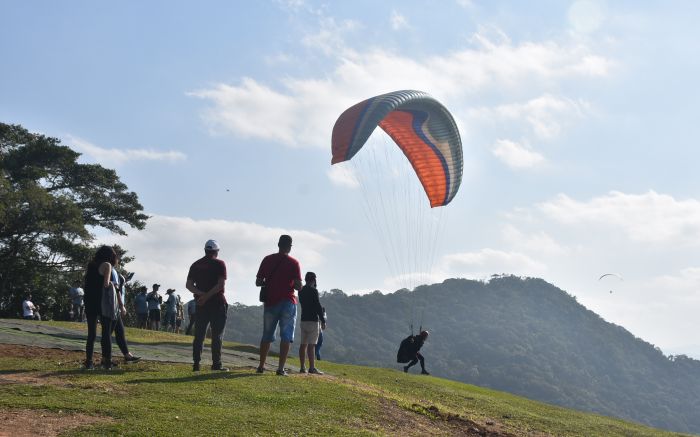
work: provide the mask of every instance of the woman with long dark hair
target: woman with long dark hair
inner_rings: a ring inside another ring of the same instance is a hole
[[[103,289],[112,286],[112,271],[118,260],[118,256],[111,246],[102,246],[97,251],[87,267],[85,278],[85,292],[84,299],[88,330],[86,346],[86,354],[85,369],[94,369],[93,358],[94,341],[96,337],[97,321],[99,316],[102,327],[101,343],[102,359],[102,366],[106,369],[112,369],[111,354],[111,334],[117,319],[103,315],[102,306]],[[121,304],[119,309],[124,315],[125,311]]]

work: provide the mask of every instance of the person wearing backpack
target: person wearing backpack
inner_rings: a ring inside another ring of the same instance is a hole
[[[421,374],[429,375],[425,368],[425,360],[422,354],[419,352],[429,335],[428,330],[423,330],[417,335],[408,337],[402,341],[397,356],[397,362],[403,363],[408,362],[408,364],[402,368],[406,374],[410,367],[420,362],[421,368]]]

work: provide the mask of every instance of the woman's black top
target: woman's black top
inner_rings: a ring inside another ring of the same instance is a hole
[[[319,300],[319,294],[317,289],[306,284],[299,293],[299,300],[302,308],[301,317],[301,321],[319,321],[325,323],[324,312]]]
[[[99,265],[91,262],[88,266],[85,277],[84,290],[84,298],[85,312],[88,314],[100,314],[101,310],[101,304],[103,277],[98,271]]]

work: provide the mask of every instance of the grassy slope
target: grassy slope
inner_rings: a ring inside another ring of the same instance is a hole
[[[209,373],[193,374],[189,366],[149,362],[135,364],[113,372],[85,372],[77,369],[78,362],[59,362],[39,356],[33,359],[0,357],[0,373],[31,371],[46,375],[47,379],[62,382],[38,386],[15,384],[3,385],[0,391],[0,408],[36,408],[79,412],[115,417],[115,423],[84,428],[77,434],[190,435],[234,434],[239,435],[309,435],[348,434],[365,435],[401,433],[396,424],[419,418],[415,426],[435,425],[430,434],[448,434],[456,430],[445,426],[446,422],[435,417],[438,413],[459,415],[479,423],[494,422],[504,431],[519,435],[537,433],[560,435],[642,436],[675,435],[622,421],[555,407],[507,394],[451,381],[388,370],[321,362],[323,370],[333,376],[321,378],[305,374],[282,379],[271,374],[256,375],[249,369],[238,369],[225,374]],[[190,342],[190,337],[130,329],[127,336],[132,342]]]

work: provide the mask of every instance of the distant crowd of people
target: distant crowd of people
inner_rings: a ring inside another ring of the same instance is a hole
[[[163,303],[163,297],[159,294],[160,284],[153,284],[151,293],[144,285],[138,288],[133,300],[134,313],[136,317],[136,327],[143,329],[160,330],[161,326],[160,321],[164,320],[163,327],[165,331],[179,333],[184,319],[184,307],[180,295],[175,294],[175,289],[166,290],[167,299]],[[84,298],[85,292],[77,280],[69,290],[68,295],[70,301],[69,320],[80,322],[85,322],[86,318]],[[126,306],[125,281],[123,276],[118,274],[118,282],[115,286],[116,290],[121,294],[122,300]],[[193,323],[194,308],[196,303],[194,299],[188,303],[190,318],[190,328]]]

